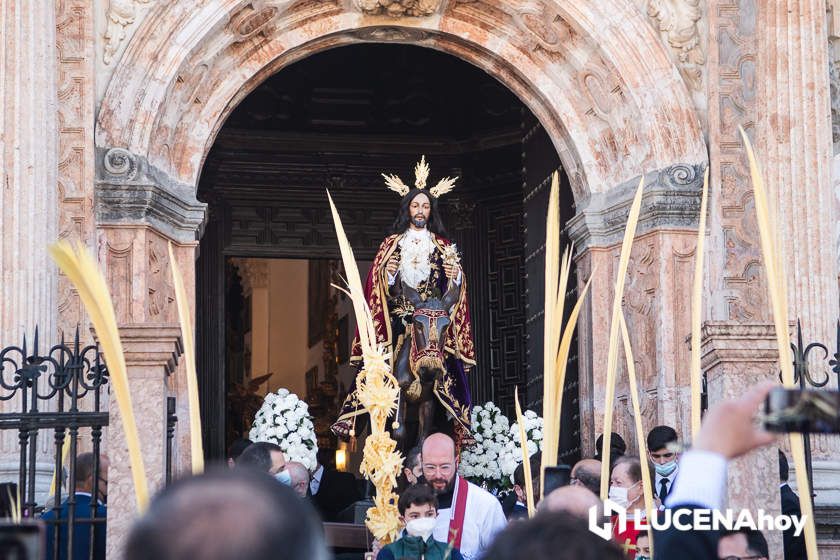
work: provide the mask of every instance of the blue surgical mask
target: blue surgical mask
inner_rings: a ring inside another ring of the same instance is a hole
[[[284,469],[274,475],[275,479],[287,486],[292,486],[292,481],[291,476],[288,470]]]
[[[677,467],[677,460],[673,460],[663,464],[654,463],[654,468],[657,474],[664,477],[671,475]]]

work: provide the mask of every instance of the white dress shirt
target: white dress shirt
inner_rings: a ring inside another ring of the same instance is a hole
[[[490,545],[497,532],[501,531],[508,524],[501,505],[495,496],[475,484],[469,483],[464,519],[463,534],[461,540],[460,551],[466,560],[477,560]],[[450,541],[449,532],[449,526],[454,513],[454,506],[457,502],[457,483],[452,499],[453,507],[439,509],[435,528],[433,533],[435,540],[446,543]]]
[[[310,490],[311,495],[315,495],[318,493],[322,476],[323,476],[324,469],[323,465],[319,464],[317,470],[313,474],[309,484]]]
[[[663,476],[658,473],[655,473],[654,482],[654,487],[653,489],[656,496],[659,497],[660,488],[662,479],[667,479],[666,485],[667,489],[668,495],[671,493],[675,479],[679,471],[679,464],[671,474],[667,476]]]

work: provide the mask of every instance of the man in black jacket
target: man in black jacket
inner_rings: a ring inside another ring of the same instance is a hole
[[[318,511],[323,521],[330,522],[339,521],[338,516],[341,511],[362,498],[356,479],[351,473],[341,472],[326,464],[327,454],[325,449],[324,452],[318,451],[318,464],[311,478],[309,486],[312,503]]]
[[[789,474],[789,466],[785,454],[779,449],[779,461],[780,487],[782,510],[782,515],[801,517],[801,512],[799,502],[799,497],[788,484]],[[783,532],[784,552],[784,556],[785,560],[804,560],[806,557],[806,551],[804,539],[804,535],[795,536],[795,531],[792,527]]]

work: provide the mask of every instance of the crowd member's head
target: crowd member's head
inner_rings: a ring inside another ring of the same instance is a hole
[[[647,439],[647,443],[649,459],[651,464],[659,475],[665,477],[670,476],[677,467],[677,462],[680,456],[674,451],[669,448],[669,444],[678,442],[678,437],[676,432],[672,427],[663,425],[654,427],[648,434]]]
[[[762,533],[758,530],[745,528],[743,529],[723,532],[718,543],[718,558],[724,560],[738,560],[742,559],[759,560],[767,560],[769,556],[768,544]]]
[[[627,509],[637,508],[640,509],[644,507],[639,501],[643,494],[641,464],[637,456],[622,456],[615,463],[610,478],[609,499],[621,506]]]
[[[600,493],[601,467],[601,462],[594,459],[584,459],[577,462],[572,468],[571,473],[570,485],[575,486],[582,486],[588,489],[596,495]]]
[[[410,486],[416,484],[423,473],[421,462],[421,457],[422,451],[421,447],[418,446],[411,449],[406,456],[403,468],[403,475]]]
[[[789,479],[789,465],[785,455],[780,449],[779,452],[779,470],[780,482],[787,483]]]
[[[539,512],[564,512],[588,521],[590,508],[595,507],[600,512],[603,508],[598,496],[588,489],[582,486],[564,486],[554,490],[541,501],[539,507]]]
[[[578,518],[562,512],[548,512],[523,521],[509,524],[502,532],[497,535],[490,547],[484,555],[482,560],[621,560],[625,558],[623,552],[613,542],[604,540],[588,530],[587,524]]]
[[[634,560],[651,560],[651,549],[649,535],[647,531],[643,531],[638,534],[636,544],[636,555]]]
[[[397,504],[401,522],[405,525],[406,531],[410,536],[422,537],[424,541],[430,537],[434,529],[436,521],[438,504],[435,492],[428,484],[421,482],[408,487],[400,496]]]
[[[541,453],[538,452],[530,456],[530,464],[532,483],[532,495],[535,506],[541,496],[540,485]],[[524,463],[520,463],[513,472],[513,480],[514,484],[513,489],[519,502],[527,505],[526,481],[525,474]]]
[[[252,444],[251,440],[241,437],[234,440],[228,449],[227,454],[227,463],[230,468],[233,468],[237,460],[244,450]]]
[[[612,468],[619,457],[623,456],[626,451],[626,443],[620,435],[614,432],[611,432],[610,445],[610,467]],[[603,435],[599,435],[596,441],[596,453],[594,457],[595,460],[601,461],[602,459]]]
[[[237,467],[257,470],[267,473],[276,477],[282,482],[287,485],[291,484],[289,474],[286,470],[286,461],[282,449],[278,445],[267,442],[255,442],[246,448],[242,453],[236,463]]]
[[[94,470],[95,454],[88,452],[77,454],[75,472],[75,486],[77,492],[85,492],[92,495],[96,492],[97,498],[103,502],[107,501],[107,489],[108,479],[109,459],[107,455],[103,454],[99,455],[99,464],[98,473]]]
[[[336,469],[335,460],[335,452],[333,449],[323,448],[319,448],[316,454],[316,460],[317,462],[316,471],[321,467],[328,469]]]
[[[295,493],[302,497],[306,497],[309,486],[310,478],[309,473],[305,466],[298,462],[288,462],[286,465],[286,469],[289,473],[291,486]]]
[[[424,478],[437,494],[447,493],[453,491],[457,468],[457,462],[455,454],[455,444],[452,438],[442,433],[433,433],[424,440],[422,447],[421,459]]]
[[[167,487],[155,497],[146,513],[134,526],[129,536],[125,556],[126,560],[268,560],[277,558],[280,550],[283,557],[324,560],[328,557],[321,526],[314,512],[306,502],[301,502],[290,489],[278,484],[265,474],[248,468],[207,472],[199,476],[182,479]]]

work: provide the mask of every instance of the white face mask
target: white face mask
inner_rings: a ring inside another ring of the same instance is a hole
[[[411,536],[419,537],[426,541],[432,534],[436,524],[436,518],[430,517],[425,517],[411,520],[406,523],[406,532]]]
[[[673,460],[663,464],[654,463],[654,468],[657,474],[664,477],[670,476],[677,468],[677,460]]]
[[[610,486],[608,496],[609,499],[618,505],[626,509],[632,504],[629,499],[629,489],[637,485],[635,484],[628,488],[625,488]],[[635,498],[632,502],[636,502]]]

